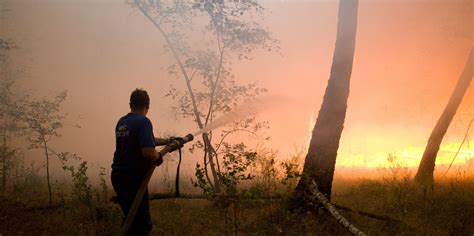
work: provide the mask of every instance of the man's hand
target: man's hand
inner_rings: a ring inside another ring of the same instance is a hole
[[[172,152],[183,147],[183,138],[179,137],[171,137],[172,142],[170,142],[167,146],[171,147],[170,152]]]
[[[169,139],[169,143],[167,144],[170,144],[174,142],[175,141],[179,141],[177,142],[181,143],[183,142],[183,138],[181,137],[179,137],[171,136]]]
[[[163,159],[159,152],[157,152],[157,156],[155,160],[153,161],[156,165],[157,167],[161,165],[163,163]]]
[[[143,155],[147,160],[148,161],[156,165],[157,166],[161,165],[163,163],[163,159],[160,154],[159,151],[158,153],[154,147],[144,147],[146,148],[142,148],[142,153]]]

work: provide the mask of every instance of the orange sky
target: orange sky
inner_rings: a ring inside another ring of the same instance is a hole
[[[12,64],[26,68],[20,83],[25,89],[34,90],[37,95],[50,95],[65,88],[70,92],[64,108],[70,115],[70,119],[80,116],[81,129],[65,127],[61,140],[53,143],[54,148],[75,152],[94,165],[110,166],[114,146],[114,130],[116,119],[128,111],[128,94],[137,86],[149,90],[152,100],[152,109],[149,115],[155,125],[155,134],[166,133],[184,134],[195,131],[195,126],[184,120],[177,120],[169,113],[170,101],[162,98],[171,83],[182,86],[181,81],[172,79],[166,72],[166,68],[173,60],[162,49],[163,40],[150,23],[138,12],[133,10],[121,0],[41,0],[7,0],[3,5],[0,36],[14,38],[22,47],[13,54]],[[389,153],[395,153],[412,148],[423,148],[431,130],[445,105],[463,67],[472,44],[473,20],[473,8],[471,0],[360,0],[356,48],[348,110],[338,158],[338,167],[349,166],[354,157],[375,160],[383,158]],[[271,147],[279,150],[282,158],[307,144],[311,130],[310,125],[316,118],[329,74],[334,47],[337,18],[337,0],[267,0],[262,2],[269,10],[264,23],[281,42],[282,54],[258,52],[252,61],[238,61],[233,68],[237,80],[244,82],[259,81],[260,85],[269,89],[269,95],[281,97],[286,100],[259,115],[270,122]],[[474,86],[471,85],[443,143],[460,142],[470,119],[474,118]],[[188,160],[185,165],[194,166],[194,161]],[[474,156],[472,152],[463,157],[467,159]]]

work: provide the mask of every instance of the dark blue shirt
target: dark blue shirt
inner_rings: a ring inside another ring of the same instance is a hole
[[[120,118],[115,128],[116,146],[112,167],[113,170],[143,169],[147,167],[147,163],[141,149],[147,147],[155,147],[153,131],[152,125],[149,119],[145,116],[134,113],[128,113],[128,114]]]

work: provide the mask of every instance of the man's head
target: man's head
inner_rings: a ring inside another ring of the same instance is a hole
[[[130,102],[129,104],[132,111],[133,112],[139,113],[145,115],[146,115],[149,109],[150,100],[148,95],[146,91],[142,89],[137,89],[133,91],[130,97]]]

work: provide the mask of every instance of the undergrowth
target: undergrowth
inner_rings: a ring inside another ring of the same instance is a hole
[[[252,235],[348,235],[348,232],[323,210],[300,212],[291,212],[287,210],[287,205],[299,177],[301,165],[298,161],[302,157],[294,156],[283,162],[276,161],[276,153],[269,150],[250,157],[255,161],[255,165],[237,166],[240,171],[227,175],[227,194],[216,195],[195,199],[160,199],[151,201],[151,210],[154,227],[152,235],[227,235],[231,234]],[[352,210],[340,210],[341,214],[363,231],[371,235],[472,235],[474,231],[474,178],[461,175],[443,179],[437,179],[434,188],[425,192],[412,182],[412,175],[405,167],[394,165],[389,168],[380,170],[381,179],[335,179],[332,199],[335,204]],[[30,171],[24,177],[12,183],[8,191],[0,194],[0,235],[30,234],[89,235],[117,235],[123,215],[118,206],[108,200],[114,194],[108,183],[109,172],[101,167],[97,183],[92,183],[88,175],[87,163],[80,160],[75,163],[64,165],[64,172],[71,180],[53,183],[54,205],[48,207],[43,178],[34,171]],[[385,220],[368,217],[364,212],[383,217]],[[251,178],[247,178],[246,170],[252,172]]]

